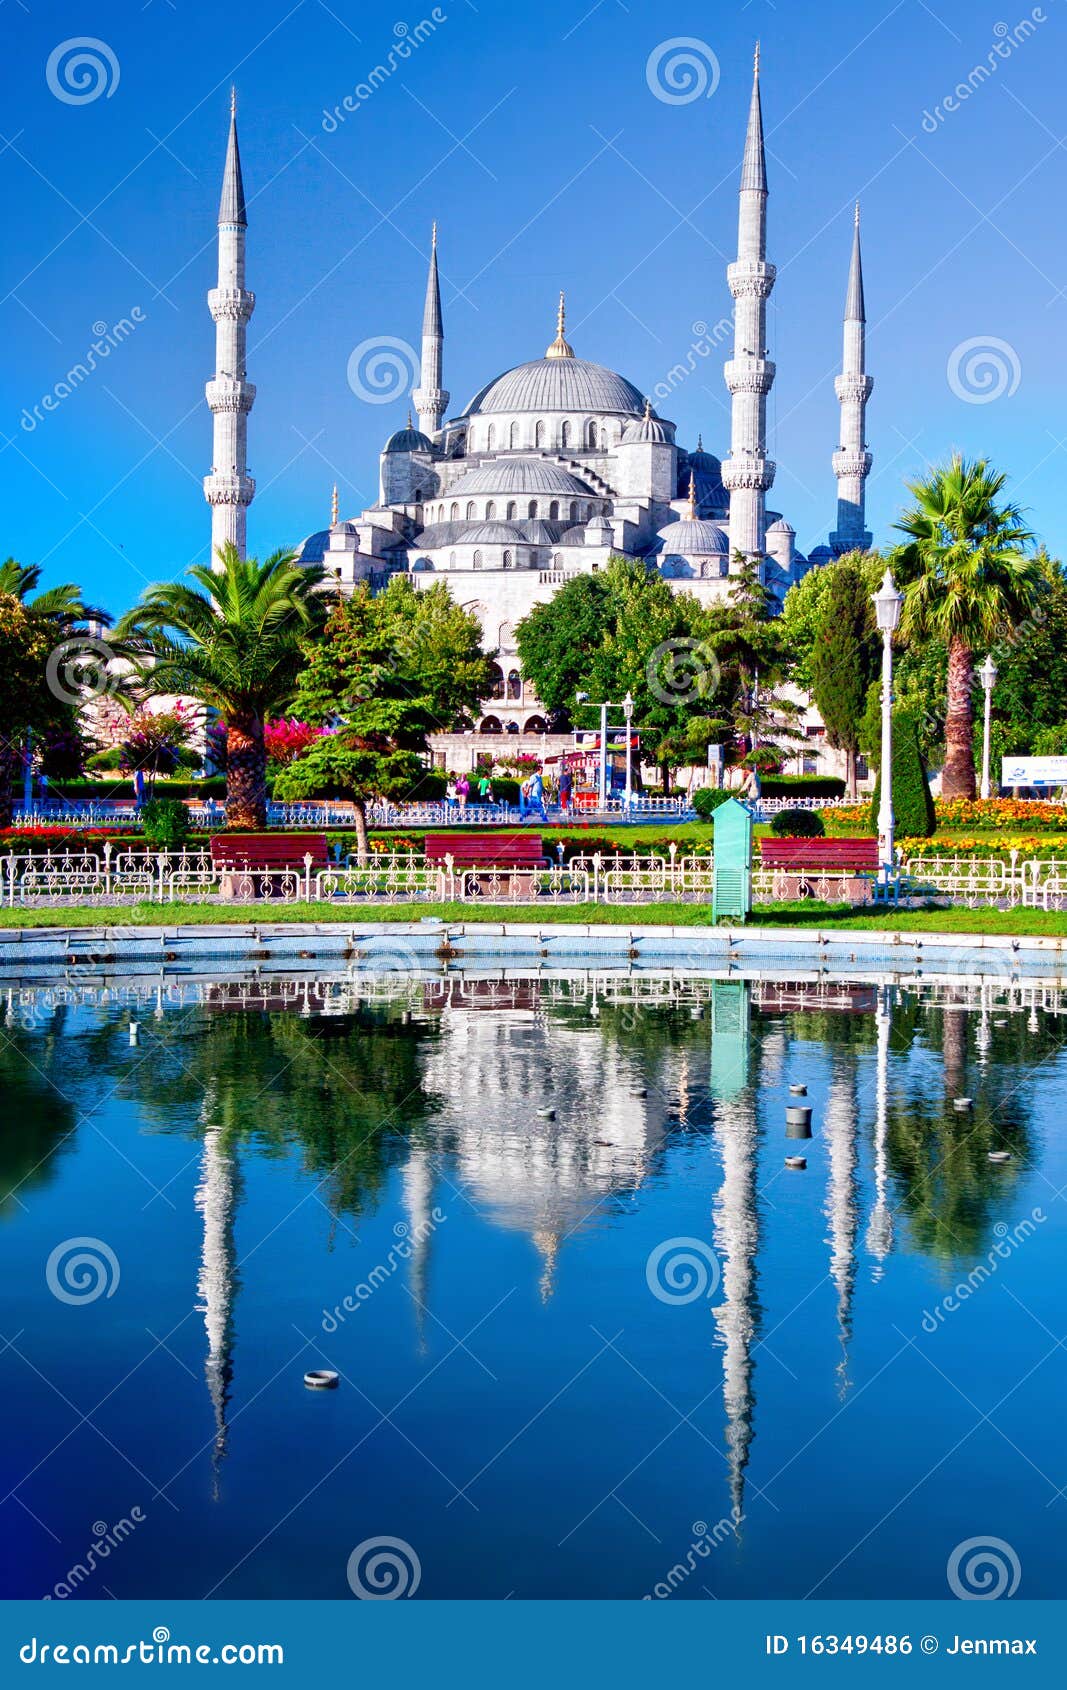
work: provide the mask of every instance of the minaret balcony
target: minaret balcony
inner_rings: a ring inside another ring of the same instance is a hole
[[[776,472],[776,463],[768,458],[753,456],[734,456],[723,460],[721,467],[721,478],[724,488],[730,492],[745,490],[767,491],[773,484]]]
[[[866,450],[856,451],[851,449],[841,448],[834,452],[832,458],[833,473],[840,479],[857,478],[865,478],[869,475],[873,460],[871,452]]]
[[[742,393],[767,394],[773,385],[777,368],[773,361],[751,357],[739,357],[726,362],[724,366],[724,380],[731,394]]]
[[[208,405],[213,414],[222,413],[246,413],[251,410],[256,396],[256,388],[254,384],[227,377],[217,377],[208,381],[204,387]]]
[[[255,491],[255,479],[247,475],[229,475],[213,472],[203,478],[205,500],[212,505],[247,505],[252,502]]]
[[[255,305],[255,294],[248,290],[238,288],[218,287],[209,290],[207,297],[209,310],[215,322],[226,321],[247,321],[253,313]]]
[[[735,299],[746,297],[768,298],[773,289],[777,274],[776,267],[767,261],[749,260],[739,260],[727,265],[727,280],[731,293]]]
[[[850,402],[865,403],[873,390],[873,377],[865,374],[843,374],[835,378],[835,394],[842,403]]]

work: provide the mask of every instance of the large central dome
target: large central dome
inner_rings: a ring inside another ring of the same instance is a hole
[[[465,414],[532,412],[551,413],[603,413],[642,416],[645,410],[644,399],[637,389],[619,374],[595,363],[571,357],[558,356],[540,359],[519,365],[496,378],[474,396]]]

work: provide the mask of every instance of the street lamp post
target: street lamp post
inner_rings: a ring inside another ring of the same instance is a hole
[[[626,730],[626,749],[624,803],[627,814],[630,810],[632,802],[632,722],[634,707],[634,701],[629,690],[623,701],[623,706]]]
[[[878,818],[879,852],[882,880],[888,881],[894,870],[894,836],[895,822],[892,800],[892,637],[899,623],[903,598],[893,582],[891,571],[887,568],[879,591],[873,595],[877,626],[883,637],[881,764],[880,771],[880,800]]]
[[[608,701],[603,701],[600,706],[600,733],[598,787],[598,807],[601,813],[605,812],[607,791],[607,746],[606,748]]]
[[[984,721],[981,790],[981,799],[989,799],[991,795],[990,761],[991,715],[991,694],[998,678],[998,671],[991,653],[986,658],[979,672],[981,683],[984,689]]]

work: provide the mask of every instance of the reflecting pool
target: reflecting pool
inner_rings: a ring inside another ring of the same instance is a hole
[[[678,974],[512,972],[209,980],[10,993],[0,1043],[4,1112],[0,1144],[0,1386],[3,1392],[3,1595],[33,1597],[339,1597],[407,1590],[418,1598],[947,1596],[988,1575],[971,1545],[993,1541],[994,1578],[1028,1598],[1059,1595],[1067,1581],[1067,1446],[1063,1440],[1067,993],[1051,985],[699,979]],[[309,1370],[335,1371],[335,1389],[308,1389]],[[786,1108],[812,1111],[788,1130]]]

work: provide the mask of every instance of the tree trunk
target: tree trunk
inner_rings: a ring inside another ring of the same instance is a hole
[[[266,825],[266,756],[262,718],[250,713],[227,712],[226,826],[235,829],[263,829]]]
[[[972,650],[960,639],[954,636],[949,644],[948,666],[945,763],[942,771],[941,794],[944,799],[958,798],[975,799],[976,783],[973,748],[974,719],[973,714],[974,680]]]
[[[357,863],[358,867],[364,867],[368,861],[369,849],[365,800],[358,798],[353,798],[357,851]]]
[[[845,784],[846,788],[846,796],[850,803],[856,803],[858,794],[857,779],[857,753],[855,747],[850,747],[845,748],[846,768]]]

